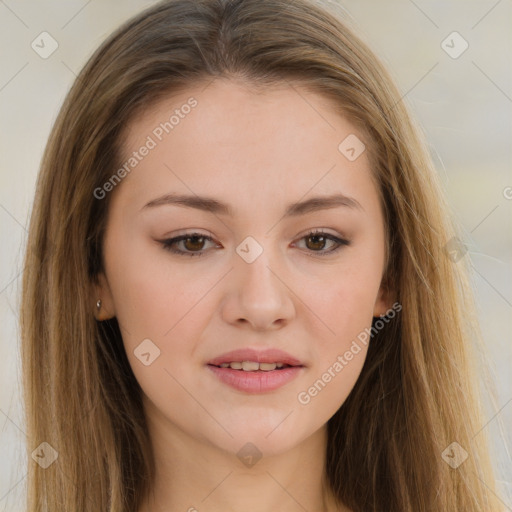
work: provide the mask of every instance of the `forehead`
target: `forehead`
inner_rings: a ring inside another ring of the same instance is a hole
[[[363,138],[354,125],[336,111],[335,101],[296,84],[282,83],[266,88],[255,88],[233,80],[219,79],[193,87],[162,99],[138,115],[129,125],[122,139],[122,165],[132,159],[129,174],[116,189],[114,194],[122,194],[138,204],[152,194],[176,191],[244,200],[252,198],[278,200],[286,194],[288,203],[298,199],[310,190],[316,193],[324,193],[357,191],[360,196],[371,192],[374,187],[368,159],[364,150],[358,158],[351,160],[341,150],[345,140],[363,144]],[[133,156],[144,146],[149,147],[144,156]]]

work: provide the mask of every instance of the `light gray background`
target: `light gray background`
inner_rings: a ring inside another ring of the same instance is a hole
[[[465,229],[465,239],[474,270],[474,284],[491,367],[498,389],[496,409],[487,401],[486,423],[480,427],[492,436],[504,510],[512,510],[512,473],[510,457],[512,422],[512,282],[512,214],[511,132],[512,94],[511,89],[512,9],[511,0],[465,1],[394,0],[390,1],[346,0],[341,3],[353,26],[387,64],[411,108],[423,127],[430,145],[430,149],[457,220]],[[76,75],[92,52],[110,32],[126,19],[153,3],[149,1],[80,0],[43,2],[0,0],[0,40],[2,49],[0,73],[0,247],[0,511],[22,510],[27,462],[24,456],[24,430],[20,389],[19,335],[17,316],[21,276],[21,265],[36,177],[43,149],[59,108]],[[49,58],[43,60],[30,46],[43,31],[50,33],[60,46]],[[453,31],[458,31],[470,47],[455,60],[440,45]]]

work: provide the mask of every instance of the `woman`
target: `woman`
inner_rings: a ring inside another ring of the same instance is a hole
[[[464,259],[455,264],[445,250],[457,241],[425,146],[389,76],[369,49],[329,10],[305,1],[176,0],[160,3],[130,20],[100,47],[82,71],[67,98],[50,137],[39,179],[31,222],[23,285],[22,340],[29,449],[39,446],[40,463],[30,465],[28,510],[125,511],[202,510],[421,511],[498,510],[484,436],[474,436],[483,422],[477,406],[468,340],[478,333]]]

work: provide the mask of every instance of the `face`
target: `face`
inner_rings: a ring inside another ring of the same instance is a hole
[[[321,429],[345,400],[359,376],[368,349],[359,336],[371,326],[372,316],[383,314],[389,306],[381,286],[385,256],[384,219],[365,150],[360,155],[362,136],[326,99],[303,88],[286,84],[257,92],[240,83],[218,79],[206,87],[201,86],[166,99],[133,121],[124,138],[125,177],[112,191],[104,248],[105,271],[93,296],[103,300],[101,320],[115,315],[119,322],[128,359],[142,389],[148,422],[156,429],[236,454],[249,441],[265,454],[277,454],[294,447]]]

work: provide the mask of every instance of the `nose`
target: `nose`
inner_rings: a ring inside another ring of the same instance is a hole
[[[268,257],[268,251],[264,250],[262,254],[252,263],[248,263],[235,254],[235,262],[230,281],[222,307],[222,314],[225,321],[236,326],[245,326],[256,331],[277,330],[288,324],[295,314],[295,308],[293,298],[293,293],[286,278],[286,273],[282,270],[283,266],[277,264],[277,258]]]

